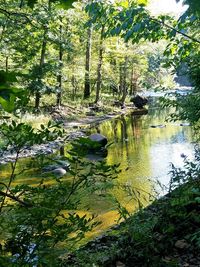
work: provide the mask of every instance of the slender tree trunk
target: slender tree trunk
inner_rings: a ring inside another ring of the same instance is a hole
[[[45,25],[43,36],[43,40],[41,49],[40,64],[39,63],[40,69],[40,74],[42,77],[43,68],[45,61],[45,56],[47,44],[47,37],[48,29]],[[36,91],[35,98],[35,109],[38,110],[40,105],[41,93],[38,91]],[[49,0],[48,3],[48,10],[50,13],[51,7],[51,1]]]
[[[24,1],[25,0],[21,0],[20,3],[19,8],[21,9],[23,7]]]
[[[95,103],[98,103],[100,96],[100,92],[102,81],[102,71],[103,55],[103,38],[105,26],[103,24],[101,31],[100,41],[99,56],[98,62],[97,75],[97,79],[96,96]]]
[[[45,55],[47,42],[46,39],[47,32],[47,28],[44,29],[43,38],[42,47],[41,51],[40,62],[40,73],[41,71],[40,75],[42,75],[43,67],[43,66],[45,62]],[[35,109],[38,110],[40,105],[40,102],[41,94],[38,90],[35,95]]]
[[[76,97],[77,91],[77,83],[75,75],[73,74],[71,79],[72,85],[72,100],[74,101]],[[73,72],[74,74],[74,71]]]
[[[123,66],[124,65],[120,64],[119,71],[119,92],[118,97],[120,98],[121,95],[123,90]]]
[[[59,72],[60,72],[57,78],[58,84],[58,88],[57,99],[56,103],[58,107],[59,108],[60,108],[62,99],[62,61],[63,57],[62,40],[62,25],[60,25],[60,36],[59,53],[59,68],[60,66]],[[60,19],[61,21],[62,23],[62,19]]]
[[[138,87],[138,80],[139,76],[137,72],[133,70],[135,69],[134,68],[132,65],[132,68],[130,80],[130,95],[133,96],[131,95],[136,95]]]
[[[90,68],[91,56],[91,52],[92,36],[92,27],[90,26],[87,31],[87,39],[86,50],[86,54],[85,71],[85,80],[84,95],[84,99],[89,98],[90,96],[90,90],[91,92],[90,85]]]
[[[123,107],[127,94],[127,86],[126,82],[127,74],[127,70],[128,58],[129,57],[125,56],[123,68],[123,87],[122,94],[121,103]]]
[[[8,62],[9,58],[10,57],[6,56],[5,67],[6,72],[8,72]]]

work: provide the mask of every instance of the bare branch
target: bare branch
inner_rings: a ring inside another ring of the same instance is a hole
[[[34,206],[30,203],[25,202],[17,197],[8,193],[1,191],[0,190],[0,195],[4,197],[4,198],[7,197],[17,202],[26,207],[31,207]]]

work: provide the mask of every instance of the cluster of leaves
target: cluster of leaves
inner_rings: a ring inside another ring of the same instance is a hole
[[[72,7],[74,2],[76,2],[76,0],[50,0],[51,3],[58,3],[58,6],[63,8],[66,9],[70,8]],[[34,7],[34,5],[39,1],[37,0],[27,0],[27,5],[32,8]]]
[[[104,161],[98,162],[87,161],[77,153],[77,150],[73,147],[68,156],[61,159],[65,162],[70,163],[70,167],[67,172],[71,177],[70,181],[68,180],[59,178],[50,173],[46,175],[51,177],[52,181],[51,186],[46,182],[44,177],[38,180],[37,185],[20,184],[14,187],[13,183],[23,171],[26,175],[27,168],[17,173],[17,166],[20,165],[18,155],[25,147],[50,141],[62,136],[62,131],[54,125],[50,123],[46,128],[43,124],[40,129],[36,131],[30,126],[25,124],[12,122],[9,126],[5,122],[1,128],[1,132],[7,139],[6,148],[11,147],[17,153],[15,161],[11,165],[11,169],[10,178],[7,183],[0,183],[0,207],[1,249],[0,266],[33,266],[37,265],[48,266],[59,266],[59,257],[65,253],[67,249],[71,250],[74,245],[84,237],[86,232],[90,231],[100,222],[94,221],[95,215],[79,215],[79,211],[82,197],[89,192],[93,194],[103,189],[106,190],[113,186],[113,179],[118,175],[117,166],[107,166]],[[65,244],[65,252],[64,252],[61,244]],[[42,166],[45,166],[43,161]]]
[[[199,60],[200,56],[198,48],[196,46],[196,50],[194,49],[191,50],[191,54],[188,54],[181,63],[182,63],[186,64],[187,68],[187,70],[183,73],[189,77],[194,88],[186,95],[181,95],[178,93],[173,94],[171,97],[166,95],[162,100],[163,104],[163,107],[168,106],[174,107],[176,111],[176,112],[170,115],[171,120],[178,120],[189,121],[197,130],[199,129],[200,111],[200,106],[199,102],[200,98],[200,79],[199,81],[200,73]],[[182,49],[188,53],[189,53],[189,50]],[[180,63],[180,59],[178,59],[179,65]],[[175,61],[173,62],[176,62],[176,58]]]
[[[52,123],[50,120],[47,125],[41,125],[39,130],[35,130],[31,125],[24,123],[16,123],[14,120],[9,123],[5,122],[1,124],[1,127],[0,134],[4,141],[4,148],[3,146],[1,150],[10,149],[15,153],[19,153],[18,154],[28,147],[32,147],[34,145],[45,143],[56,140],[58,138],[63,136],[64,130],[60,128],[59,124]]]
[[[17,74],[15,73],[10,72],[8,73],[4,71],[0,71],[0,103],[4,110],[8,112],[10,112],[14,110],[16,99],[25,99],[26,95],[25,91],[20,88],[15,87],[13,84],[17,82]]]

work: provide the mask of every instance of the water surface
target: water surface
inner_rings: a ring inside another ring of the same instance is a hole
[[[180,122],[173,123],[164,121],[170,110],[163,110],[155,99],[150,102],[148,115],[135,115],[131,113],[124,115],[112,120],[94,126],[90,131],[100,133],[106,136],[109,142],[114,142],[108,149],[108,155],[105,160],[110,164],[120,163],[121,172],[116,180],[116,185],[111,191],[109,197],[102,194],[88,194],[82,196],[83,204],[80,208],[80,214],[89,214],[93,213],[98,214],[98,219],[102,221],[102,224],[98,226],[92,234],[97,234],[117,222],[119,215],[116,206],[113,202],[114,197],[118,201],[130,211],[133,212],[140,204],[147,205],[149,202],[149,198],[153,192],[152,185],[157,181],[166,186],[169,184],[170,178],[169,174],[171,161],[177,167],[183,166],[183,159],[181,155],[185,155],[189,158],[193,158],[194,148],[192,141],[192,132],[190,126],[180,126]],[[19,173],[25,166],[30,169],[22,174],[14,181],[14,185],[19,183],[38,184],[41,179],[41,176],[37,169],[38,165],[36,158],[33,166],[28,167],[32,159],[21,159],[18,168]],[[8,164],[1,167],[1,171],[2,181],[6,181],[10,171],[10,165]],[[51,177],[45,181],[50,184],[52,183]],[[90,207],[90,211],[86,211],[85,207]],[[69,180],[70,177],[65,177]]]

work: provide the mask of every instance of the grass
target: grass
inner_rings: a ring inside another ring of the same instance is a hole
[[[37,128],[37,130],[40,126],[42,124],[46,125],[48,122],[49,121],[51,120],[51,116],[47,114],[40,114],[26,113],[26,114],[22,116],[19,120],[19,122],[30,124],[33,128]]]

